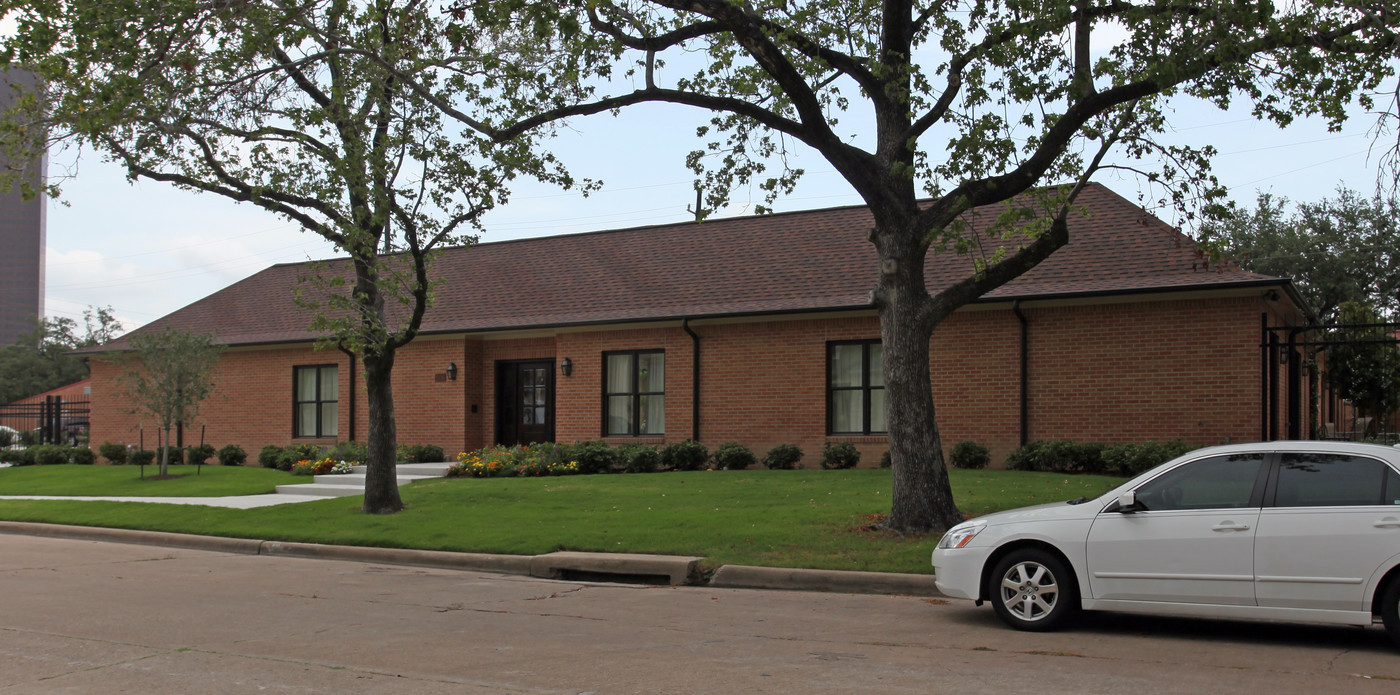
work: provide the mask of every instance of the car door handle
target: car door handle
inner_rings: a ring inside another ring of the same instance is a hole
[[[1380,528],[1395,528],[1400,527],[1400,520],[1395,517],[1385,517],[1373,523],[1373,526]]]
[[[1250,529],[1249,525],[1241,524],[1237,524],[1231,521],[1224,521],[1212,527],[1212,530],[1217,531],[1241,531]]]

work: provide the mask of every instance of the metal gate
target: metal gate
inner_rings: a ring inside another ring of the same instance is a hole
[[[1321,375],[1315,370],[1315,356],[1336,345],[1400,345],[1400,337],[1395,330],[1400,327],[1398,322],[1365,324],[1312,324],[1297,326],[1269,326],[1268,313],[1261,316],[1262,337],[1261,344],[1261,441],[1272,441],[1284,438],[1296,440],[1312,436],[1318,427],[1307,407],[1309,398],[1304,394],[1304,372],[1306,367],[1314,378]],[[1338,329],[1389,329],[1389,337],[1372,339],[1344,339],[1330,338],[1324,333]],[[1279,437],[1281,419],[1285,437]],[[1321,378],[1309,382],[1324,382]]]
[[[22,437],[27,436],[35,438],[36,443],[76,443],[89,430],[90,401],[65,401],[59,396],[47,396],[40,402],[0,405],[0,425],[16,431]],[[31,431],[34,435],[24,435]]]

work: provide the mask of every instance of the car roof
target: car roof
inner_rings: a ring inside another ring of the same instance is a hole
[[[1400,461],[1400,448],[1373,443],[1324,440],[1280,440],[1276,441],[1223,445],[1204,448],[1191,452],[1192,455],[1207,453],[1215,454],[1228,453],[1294,451],[1299,452],[1336,453],[1377,456]]]

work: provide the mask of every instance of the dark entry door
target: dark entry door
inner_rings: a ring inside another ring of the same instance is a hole
[[[496,443],[509,446],[536,442],[552,442],[554,438],[553,378],[554,364],[552,360],[498,362],[496,370],[496,410],[497,414]]]

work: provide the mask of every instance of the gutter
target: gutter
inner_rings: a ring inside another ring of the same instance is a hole
[[[692,413],[691,434],[690,439],[698,442],[700,438],[700,378],[701,374],[700,359],[701,351],[700,338],[689,325],[690,318],[686,317],[682,319],[681,328],[691,337],[692,343]]]

